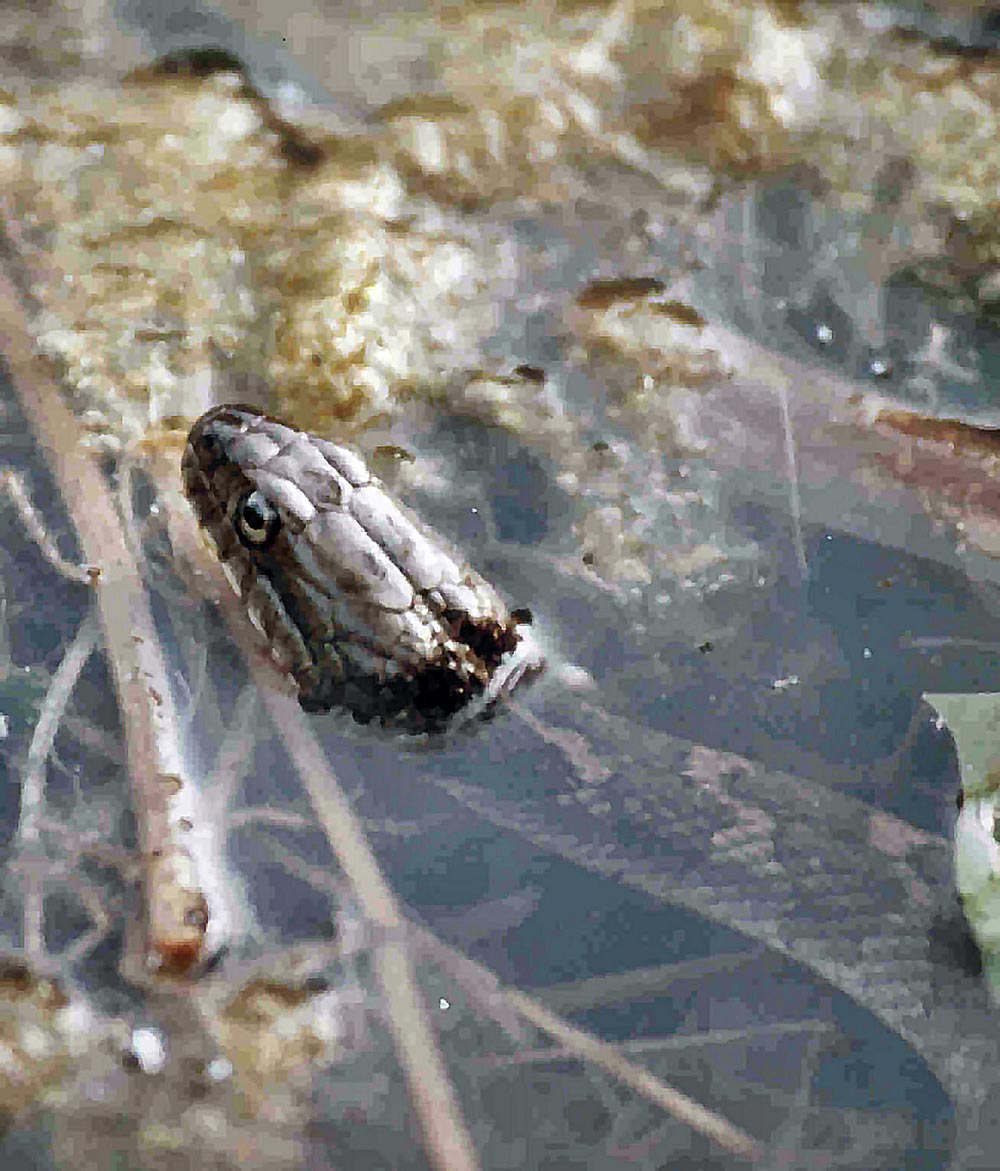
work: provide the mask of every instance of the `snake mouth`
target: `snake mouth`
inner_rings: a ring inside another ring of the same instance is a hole
[[[509,611],[493,587],[463,561],[445,541],[389,496],[356,453],[240,405],[224,405],[207,412],[191,429],[182,461],[183,484],[200,524],[211,537],[229,577],[275,658],[298,682],[300,703],[307,711],[344,707],[357,720],[413,732],[440,731],[464,715],[483,714],[519,683],[541,671],[543,660],[529,634],[530,612]]]

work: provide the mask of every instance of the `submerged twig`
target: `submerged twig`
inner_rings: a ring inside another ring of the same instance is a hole
[[[787,381],[783,375],[776,378],[781,414],[784,452],[785,456],[789,499],[789,508],[793,529],[793,537],[796,557],[803,580],[808,577],[808,564],[805,551],[802,526],[802,509],[797,461],[796,445],[791,416]]]
[[[44,796],[44,769],[71,694],[85,665],[96,647],[99,635],[98,625],[92,613],[88,613],[53,675],[31,737],[22,778],[18,831],[19,844],[23,847],[39,840],[39,822]]]
[[[43,931],[44,907],[43,877],[32,855],[38,853],[41,831],[40,821],[44,802],[45,768],[60,723],[73,690],[83,669],[97,645],[99,634],[98,625],[92,613],[88,613],[53,676],[34,728],[25,763],[22,777],[17,837],[25,883],[24,906],[24,950],[33,961],[41,960],[46,952]]]
[[[0,485],[15,507],[22,525],[48,563],[62,576],[71,581],[88,584],[93,580],[95,572],[94,568],[77,565],[68,561],[63,557],[34,504],[22,477],[11,469],[6,469],[0,476]]]
[[[295,698],[268,688],[263,695],[270,716],[296,766],[326,836],[357,897],[362,911],[378,932],[375,947],[376,973],[387,1004],[390,1028],[434,1165],[442,1171],[471,1171],[478,1167],[478,1160],[417,988],[413,965],[405,937],[405,923],[394,896],[369,849],[352,810],[317,740],[306,724]]]
[[[735,1155],[752,1160],[760,1159],[762,1152],[758,1144],[742,1130],[665,1083],[649,1071],[631,1061],[616,1047],[569,1023],[535,999],[517,990],[508,990],[506,995],[522,1016],[574,1055],[602,1068],[620,1082]]]
[[[814,1036],[828,1036],[834,1034],[836,1028],[827,1021],[802,1020],[789,1022],[778,1022],[739,1029],[722,1029],[693,1034],[649,1037],[617,1043],[615,1047],[620,1054],[640,1056],[644,1054],[659,1055],[683,1053],[693,1049],[714,1048],[727,1048],[755,1039],[779,1039],[783,1037]],[[500,1054],[482,1058],[476,1062],[489,1070],[509,1066],[532,1065],[581,1059],[581,1055],[573,1046],[551,1047],[523,1050],[513,1054]]]
[[[502,988],[495,974],[474,960],[456,952],[426,929],[410,925],[422,945],[437,957],[450,953],[481,983],[494,986],[497,994],[523,1019],[563,1047],[563,1054],[596,1064],[626,1086],[735,1155],[752,1160],[758,1159],[762,1153],[758,1143],[747,1133],[669,1085],[645,1068],[629,1060],[618,1046],[612,1045],[570,1023],[535,997],[517,989]],[[559,1056],[558,1051],[550,1051],[550,1057]]]
[[[53,475],[78,531],[85,561],[96,569],[90,574],[125,733],[128,769],[145,867],[145,911],[148,952],[161,967],[184,970],[202,955],[210,915],[191,847],[196,791],[184,778],[179,758],[178,728],[166,672],[146,594],[104,478],[83,440],[77,421],[65,405],[47,364],[34,352],[22,302],[9,273],[0,271],[0,347],[25,414],[41,448],[50,456]]]

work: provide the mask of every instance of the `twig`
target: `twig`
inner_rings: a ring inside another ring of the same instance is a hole
[[[508,990],[506,995],[523,1017],[575,1055],[603,1069],[619,1081],[733,1154],[749,1160],[759,1160],[763,1153],[758,1143],[736,1126],[665,1083],[647,1070],[628,1060],[619,1049],[574,1026],[526,994],[516,990]]]
[[[0,485],[15,507],[22,525],[50,565],[62,576],[68,580],[90,585],[95,573],[93,568],[76,565],[64,559],[31,499],[30,494],[21,476],[12,469],[6,469],[0,476]]]
[[[92,613],[88,613],[53,676],[34,728],[27,755],[22,779],[17,837],[25,877],[24,914],[24,949],[29,958],[38,962],[45,954],[43,930],[44,883],[37,865],[40,839],[40,819],[44,800],[45,766],[69,698],[84,667],[97,645],[99,632],[97,623]]]
[[[263,694],[269,714],[299,772],[318,819],[367,919],[379,930],[375,946],[376,973],[388,1008],[389,1024],[427,1144],[429,1157],[440,1171],[473,1171],[479,1163],[416,986],[415,976],[405,937],[405,924],[392,893],[370,851],[348,801],[294,698],[269,688]]]
[[[39,445],[49,455],[55,480],[76,526],[86,563],[96,567],[91,577],[125,733],[128,768],[145,867],[145,910],[148,951],[163,968],[183,970],[202,955],[208,921],[206,902],[189,844],[197,794],[194,786],[184,780],[179,758],[178,730],[165,667],[138,567],[130,551],[105,481],[82,436],[77,421],[65,405],[47,363],[34,352],[23,304],[8,269],[0,272],[0,348],[25,413]]]
[[[791,416],[787,379],[782,375],[777,375],[776,380],[781,413],[783,441],[788,483],[789,507],[793,529],[793,538],[796,557],[803,582],[808,578],[808,563],[805,551],[802,524],[802,509],[797,461],[797,452]]]
[[[835,1030],[831,1023],[825,1021],[804,1020],[791,1022],[780,1022],[741,1029],[714,1030],[702,1033],[643,1038],[619,1043],[617,1048],[622,1055],[671,1054],[710,1047],[725,1048],[754,1039],[825,1035],[831,1035]],[[498,1054],[478,1059],[476,1064],[491,1069],[514,1065],[529,1065],[578,1059],[582,1056],[573,1047],[551,1047],[523,1050],[513,1054]]]
[[[649,1071],[631,1061],[616,1047],[571,1024],[534,997],[519,990],[501,988],[495,974],[477,962],[455,951],[425,928],[410,925],[418,939],[436,955],[450,953],[458,958],[468,973],[474,974],[479,982],[492,982],[498,994],[525,1020],[563,1046],[569,1055],[596,1064],[628,1087],[737,1156],[753,1160],[761,1158],[761,1148],[753,1138],[718,1114],[709,1110],[668,1085]]]
[[[99,634],[98,625],[92,613],[88,613],[53,675],[34,728],[28,750],[22,782],[18,827],[18,839],[22,848],[39,840],[38,820],[42,809],[44,793],[44,769],[67,704],[81,672],[97,645]]]
[[[546,986],[541,996],[549,1007],[562,1013],[588,1010],[602,1005],[622,1003],[639,997],[668,996],[676,985],[701,981],[720,972],[737,976],[741,968],[759,962],[763,948],[755,947],[746,951],[721,953],[695,959],[580,979],[569,983]]]
[[[230,829],[239,828],[260,824],[265,826],[304,831],[315,831],[317,827],[314,820],[294,811],[264,806],[253,806],[239,809],[228,815],[227,822]]]
[[[94,949],[108,936],[110,929],[110,918],[105,910],[101,896],[92,883],[75,875],[74,882],[74,892],[91,918],[93,926],[76,939],[63,953],[63,960],[69,967],[73,966]]]

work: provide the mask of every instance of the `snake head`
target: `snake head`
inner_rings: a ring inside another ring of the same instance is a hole
[[[278,661],[296,678],[301,705],[311,711],[344,706],[356,719],[415,732],[440,730],[462,714],[482,711],[542,667],[542,659],[528,633],[531,617],[526,610],[509,611],[495,589],[452,550],[447,542],[392,498],[356,452],[282,423],[243,405],[226,405],[209,410],[191,429],[182,462],[183,485],[201,525],[213,540],[230,580]]]

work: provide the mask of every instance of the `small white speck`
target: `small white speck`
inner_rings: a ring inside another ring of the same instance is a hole
[[[871,648],[865,647],[863,651],[863,657],[866,659],[872,659],[872,653]]]
[[[828,345],[834,340],[834,333],[831,327],[824,323],[817,326],[815,331],[815,335],[818,342],[823,345]]]
[[[161,1036],[157,1030],[150,1028],[138,1028],[133,1031],[131,1041],[131,1051],[143,1072],[148,1073],[155,1073],[162,1070],[166,1062],[166,1052]]]
[[[591,689],[596,686],[594,679],[583,667],[573,664],[563,664],[555,669],[555,676],[562,685],[568,689],[577,690]]]
[[[206,1070],[206,1074],[209,1079],[214,1082],[220,1082],[232,1077],[234,1070],[232,1063],[226,1056],[218,1056],[208,1063]]]
[[[798,676],[793,674],[782,678],[777,679],[772,682],[772,688],[777,691],[783,691],[798,684],[800,680]]]
[[[480,510],[476,507],[471,507],[470,511],[472,515],[478,515],[479,511]]]
[[[9,734],[9,723],[7,715],[0,712],[0,740],[7,738]]]
[[[439,1009],[443,1012],[448,1010],[451,1006],[450,1002],[446,998],[442,997],[439,1000]]]
[[[282,112],[289,116],[300,111],[307,101],[307,95],[301,86],[291,80],[282,80],[276,88],[275,102],[282,108]]]
[[[892,371],[892,364],[888,359],[882,358],[873,358],[869,364],[869,372],[876,377],[887,377]]]

